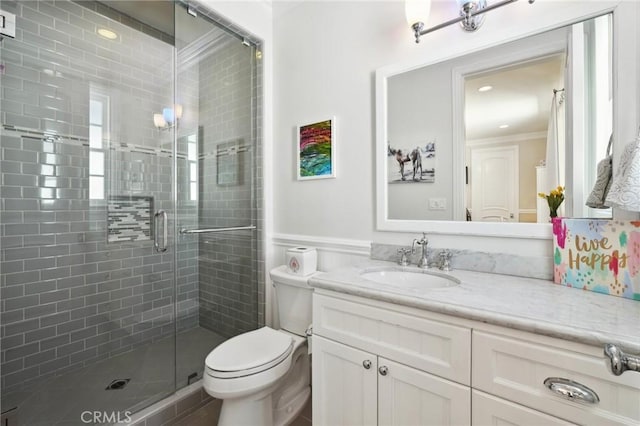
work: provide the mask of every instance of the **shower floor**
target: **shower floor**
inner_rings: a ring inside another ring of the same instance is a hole
[[[16,415],[11,417],[10,425],[31,426],[53,426],[94,424],[94,412],[101,416],[100,420],[104,420],[107,415],[111,421],[97,421],[96,423],[115,423],[118,419],[112,416],[120,416],[119,420],[124,423],[127,419],[125,412],[135,412],[174,392],[174,356],[173,343],[174,339],[170,337],[136,349],[132,351],[48,380],[29,391],[3,395],[2,402],[3,411],[13,406],[17,406]],[[186,386],[189,374],[197,372],[197,377],[192,382],[202,377],[205,357],[213,349],[226,339],[200,326],[177,335],[176,348],[178,362],[177,371],[177,389]],[[104,389],[115,379],[131,379],[122,389],[112,390]]]

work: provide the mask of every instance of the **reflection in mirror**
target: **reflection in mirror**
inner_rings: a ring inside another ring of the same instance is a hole
[[[549,177],[547,172],[558,167],[548,166],[547,147],[554,153],[564,149],[565,107],[564,85],[565,55],[561,52],[523,62],[464,76],[465,170],[465,205],[472,221],[525,222],[548,221],[549,212],[544,200],[537,196],[538,192],[549,193],[550,189],[566,183],[557,176]],[[553,163],[559,165],[554,156]],[[552,147],[563,147],[557,150]]]
[[[445,61],[386,76],[386,147],[377,154],[386,156],[385,184],[381,195],[386,199],[386,220],[457,220],[549,223],[549,209],[545,201],[536,195],[540,192],[548,193],[558,185],[566,187],[566,198],[561,215],[577,217],[611,217],[611,209],[591,209],[584,205],[596,179],[597,163],[605,157],[612,130],[612,60],[611,15],[604,16]]]

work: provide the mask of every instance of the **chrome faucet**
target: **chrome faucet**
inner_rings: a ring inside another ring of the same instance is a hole
[[[441,261],[440,265],[440,269],[443,271],[449,271],[451,270],[450,261],[452,257],[452,253],[448,250],[444,249],[440,254]]]
[[[397,251],[400,256],[400,257],[397,263],[401,266],[407,266],[409,265],[409,261],[407,256],[408,254],[412,254],[412,249],[402,248],[401,248],[397,250]]]
[[[415,252],[415,244],[422,246],[422,253],[419,261],[417,266],[424,269],[428,268],[428,240],[425,233],[423,233],[423,237],[419,240],[414,238],[412,245],[412,252]]]

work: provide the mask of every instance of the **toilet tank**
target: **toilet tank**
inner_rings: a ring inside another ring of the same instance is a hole
[[[305,332],[312,321],[312,297],[313,289],[309,286],[308,281],[314,274],[304,277],[288,273],[286,265],[275,268],[270,271],[270,276],[274,286],[277,299],[280,328],[297,335],[301,336],[305,336]]]

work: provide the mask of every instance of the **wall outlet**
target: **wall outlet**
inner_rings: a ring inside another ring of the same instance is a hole
[[[429,210],[446,210],[446,207],[447,203],[445,198],[429,198],[428,202],[428,206]]]

